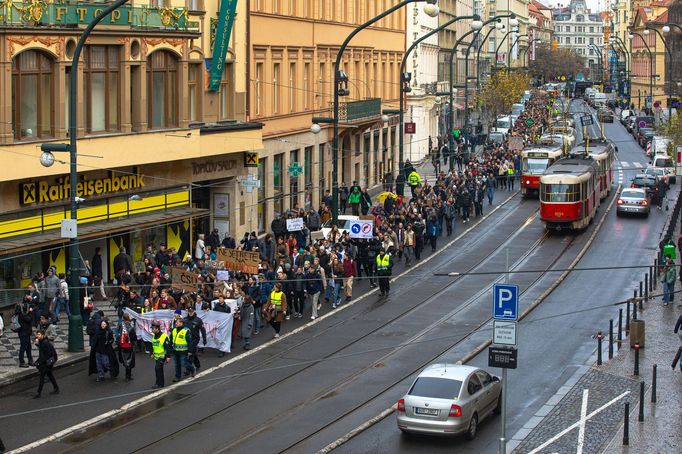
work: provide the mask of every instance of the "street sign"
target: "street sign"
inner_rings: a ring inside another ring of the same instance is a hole
[[[534,124],[534,120],[532,118],[528,118],[526,121],[526,123],[528,127],[532,127]]]
[[[297,162],[293,162],[288,168],[289,174],[295,178],[297,178],[302,172],[303,174],[303,167]]]
[[[259,163],[259,157],[258,152],[245,152],[244,157],[244,166],[246,167],[250,167],[257,168]]]
[[[682,145],[678,145],[675,147],[676,153],[676,160],[678,164],[681,164],[682,162]]]
[[[495,284],[493,288],[493,318],[496,320],[502,320],[515,321],[518,317],[518,304],[519,286],[514,284]]]
[[[247,193],[252,193],[254,188],[260,188],[260,184],[261,184],[260,180],[257,179],[255,175],[251,174],[249,174],[246,178],[241,180],[240,183],[246,190]]]
[[[498,320],[493,320],[493,343],[501,345],[510,345],[517,346],[517,339],[516,332],[517,322],[502,321]]]
[[[641,128],[645,128],[646,126],[646,122],[644,121],[639,121],[638,123],[638,127]]]
[[[587,115],[585,116],[581,116],[581,124],[582,126],[586,126],[594,124],[593,118],[591,115]]]
[[[373,220],[354,220],[350,222],[350,231],[349,238],[358,238],[371,239],[373,236]]]
[[[494,367],[506,369],[517,369],[517,349],[512,347],[489,347],[489,367]]]
[[[406,122],[404,125],[404,130],[405,134],[415,134],[416,132],[416,123],[412,122]]]

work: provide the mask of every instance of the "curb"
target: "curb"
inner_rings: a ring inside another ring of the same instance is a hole
[[[0,389],[20,382],[31,378],[38,377],[38,373],[36,369],[30,370],[22,370],[6,378],[0,379]],[[59,361],[54,370],[60,370],[71,366],[86,360],[89,359],[89,352],[84,351],[82,352],[74,353],[67,358]]]
[[[611,201],[602,218],[583,248],[569,266],[556,281],[519,315],[519,322],[527,316],[549,296],[565,279],[582,258],[593,242],[600,230],[617,198],[615,195],[620,191],[622,185],[618,185]],[[395,404],[380,413],[323,448],[317,451],[317,454],[326,454],[346,443],[359,434],[386,418],[394,412]],[[470,352],[456,363],[463,364],[471,360],[486,348],[492,344],[492,337]]]

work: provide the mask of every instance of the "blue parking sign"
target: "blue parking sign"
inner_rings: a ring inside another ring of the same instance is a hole
[[[495,284],[493,288],[493,318],[497,320],[518,320],[518,304],[519,286],[515,284]]]

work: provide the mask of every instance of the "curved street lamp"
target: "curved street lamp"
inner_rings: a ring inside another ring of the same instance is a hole
[[[510,34],[514,32],[518,32],[520,30],[517,28],[511,28],[502,38],[495,51],[496,63],[497,65],[497,56],[501,47],[504,42],[504,41]],[[518,26],[518,21],[516,21],[516,25],[510,24],[510,27],[516,27],[517,24]]]
[[[523,59],[522,57],[521,60],[525,60],[527,54],[533,42],[536,42],[540,44],[543,42],[541,38],[532,38],[528,43],[527,47],[524,49],[520,51],[520,56],[523,55]],[[523,67],[529,67],[530,63],[528,60],[528,64]]]
[[[668,54],[667,74],[668,92],[668,109],[669,113],[668,118],[668,122],[670,123],[672,119],[672,66],[673,58],[672,51],[670,47],[666,41],[663,35],[657,28],[647,25],[643,32],[644,36],[649,34],[649,30],[653,30],[660,38]],[[668,32],[663,31],[668,34],[671,28],[667,27]],[[665,29],[666,25],[662,28]]]
[[[635,32],[631,30],[629,35],[630,41],[630,46],[632,50],[632,41],[634,36],[638,36],[642,41],[649,55],[650,70],[649,79],[649,88],[650,96],[649,94],[651,104],[651,108],[653,108],[653,81],[654,77],[653,64],[653,55],[650,48],[646,42],[642,34]]]
[[[521,37],[528,37],[527,33],[523,34],[520,34],[516,37],[511,46],[509,52],[507,56],[507,67],[511,69],[511,54],[513,50],[515,45],[517,44]]]
[[[500,18],[494,26],[490,28],[484,37],[480,45],[477,50],[477,73],[476,78],[477,82],[477,87],[480,91],[481,86],[480,85],[480,59],[481,51],[485,43],[489,37],[492,32],[496,30],[499,31],[503,30],[505,27]]]

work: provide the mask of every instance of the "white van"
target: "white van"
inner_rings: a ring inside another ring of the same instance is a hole
[[[668,176],[668,180],[670,184],[676,184],[676,170],[675,165],[672,158],[671,158],[666,154],[658,154],[653,157],[652,163],[652,167],[665,169]]]
[[[493,130],[496,132],[501,132],[507,135],[511,129],[513,125],[513,119],[509,116],[500,116],[496,121],[495,126]]]
[[[672,140],[662,136],[654,135],[651,141],[651,156],[660,155],[667,155],[668,151],[668,147]]]

